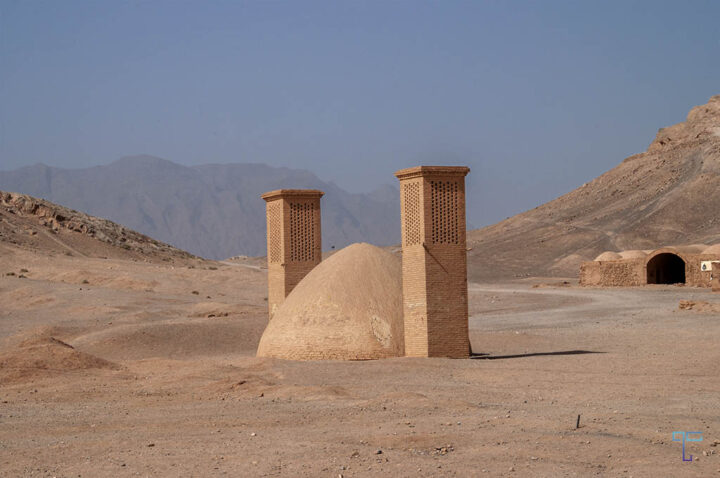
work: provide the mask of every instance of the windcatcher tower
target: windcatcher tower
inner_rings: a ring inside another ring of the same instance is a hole
[[[321,262],[321,226],[320,199],[324,193],[318,190],[300,189],[281,189],[268,192],[261,196],[266,202],[268,275],[268,303],[270,320],[285,298],[308,272]]]
[[[420,166],[398,171],[395,175],[400,180],[402,236],[403,307],[404,319],[405,351],[406,356],[467,358],[470,353],[468,326],[468,308],[464,177],[471,171],[466,167]]]

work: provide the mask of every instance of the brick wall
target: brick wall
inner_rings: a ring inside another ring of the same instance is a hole
[[[627,259],[615,261],[598,261],[586,262],[581,265],[580,272],[580,284],[584,286],[602,286],[606,287],[615,286],[637,286],[645,284],[645,265],[643,259]]]
[[[720,292],[720,263],[712,263],[712,292]]]
[[[647,261],[654,255],[658,253],[670,252],[682,258],[685,264],[686,285],[697,287],[710,287],[711,275],[710,271],[701,271],[701,261],[720,260],[718,256],[705,254],[692,254],[682,253],[666,248],[654,252],[644,259],[623,259],[611,261],[592,261],[581,264],[580,271],[580,284],[586,286],[603,286],[607,287],[618,286],[637,286],[647,284]]]

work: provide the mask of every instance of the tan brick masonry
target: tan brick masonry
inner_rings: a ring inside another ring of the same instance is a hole
[[[405,352],[407,356],[466,358],[470,353],[468,326],[468,308],[464,177],[469,173],[469,167],[420,166],[395,172],[400,182],[402,245],[404,330],[405,334]]]
[[[281,189],[268,192],[260,196],[266,201],[268,280],[268,310],[270,319],[284,299],[308,272],[321,262],[321,226],[320,199],[324,193],[318,190]]]

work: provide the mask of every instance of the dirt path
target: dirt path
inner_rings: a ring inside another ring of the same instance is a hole
[[[67,244],[56,237],[54,235],[43,228],[37,228],[38,232],[43,235],[59,245],[63,248],[72,253],[80,257],[87,257],[85,254],[79,251],[75,248]]]

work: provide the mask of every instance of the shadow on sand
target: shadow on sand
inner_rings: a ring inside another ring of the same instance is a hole
[[[484,353],[472,353],[470,357],[472,359],[481,359],[492,360],[505,359],[522,358],[540,356],[572,355],[591,354],[601,354],[606,352],[589,351],[585,350],[569,350],[569,351],[541,352],[510,355],[499,355],[495,356]]]

